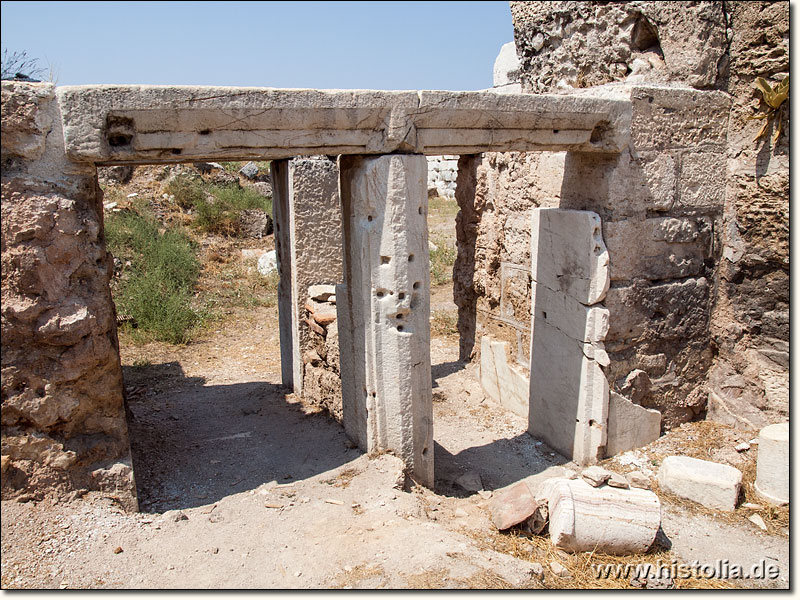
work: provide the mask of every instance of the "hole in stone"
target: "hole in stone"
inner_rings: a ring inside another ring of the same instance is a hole
[[[384,297],[384,295],[385,295],[383,291],[378,291],[377,293],[377,297],[380,298]]]
[[[637,20],[632,30],[631,39],[632,44],[638,51],[653,51],[663,55],[657,31],[655,27],[647,18],[642,15]]]
[[[413,287],[413,289],[418,289],[420,285],[420,282],[414,282]]]
[[[377,392],[372,392],[372,397],[375,398],[377,394],[375,393]]]
[[[544,311],[542,311],[542,315],[546,320],[547,316],[547,313]]]
[[[589,422],[589,426],[594,426],[596,422],[594,419],[590,419]]]
[[[199,132],[199,134],[205,136],[210,134],[211,133],[209,129],[204,129]]]
[[[558,129],[554,129],[553,132],[554,134],[558,134],[559,132],[559,130]]]
[[[401,293],[398,294],[398,298],[401,300],[403,300],[405,298],[405,294],[401,292]]]
[[[396,315],[396,318],[399,320],[403,319],[404,315],[401,313],[400,313]]]
[[[610,130],[610,125],[607,121],[603,121],[595,125],[590,135],[590,143],[598,143],[602,141],[606,135]]]
[[[113,147],[117,147],[129,145],[132,139],[132,135],[122,134],[116,134],[108,137],[108,141],[109,145]]]
[[[387,256],[381,256],[381,264],[389,264],[390,262],[391,258]]]
[[[175,155],[180,155],[182,152],[182,150],[178,148],[174,148],[170,151]]]
[[[400,325],[397,327],[397,331],[402,332],[404,329],[402,325]]]
[[[427,456],[428,452],[429,452],[429,448],[428,447],[424,447],[422,453],[423,456]]]
[[[408,262],[413,262],[414,259],[414,255],[412,254],[411,253],[408,257]]]
[[[372,222],[373,220],[373,216],[369,215],[367,218],[369,222]]]
[[[40,398],[45,396],[45,389],[43,388],[37,388],[36,393],[37,396],[40,397]]]

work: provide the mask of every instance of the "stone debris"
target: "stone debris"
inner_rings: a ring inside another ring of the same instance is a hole
[[[118,546],[113,551],[114,554],[119,554],[123,552],[123,548]]]
[[[650,481],[649,477],[648,477],[640,471],[636,470],[626,474],[626,478],[631,487],[649,490],[651,488]]]
[[[542,580],[544,576],[544,569],[541,563],[533,562],[530,566],[530,573],[531,577],[537,580]]]
[[[567,479],[573,480],[578,478],[578,473],[575,471],[571,469],[564,469],[563,477]]]
[[[541,491],[548,496],[549,528],[552,543],[558,548],[571,552],[595,551],[615,555],[637,554],[645,552],[655,540],[661,523],[661,509],[658,497],[651,491],[636,489],[620,489],[607,486],[595,488],[583,480],[552,479],[548,481]]]
[[[456,509],[454,513],[455,517],[460,518],[465,518],[469,516],[469,513],[465,510],[464,509],[460,507]]]
[[[477,492],[483,489],[483,484],[480,475],[475,471],[468,471],[456,479],[454,483],[463,489],[469,492]]]
[[[734,449],[738,452],[744,452],[750,450],[751,446],[748,442],[743,442],[737,445],[736,445]]]
[[[277,271],[277,264],[276,251],[272,250],[261,255],[258,261],[257,269],[261,274],[266,276],[275,271]]]
[[[742,474],[740,470],[731,466],[684,456],[670,456],[665,458],[658,472],[658,483],[662,490],[693,501],[709,508],[730,511],[735,509],[742,481]]]
[[[763,506],[759,504],[747,502],[741,505],[742,508],[753,510],[762,510]]]
[[[625,489],[629,489],[630,485],[626,477],[617,473],[612,473],[610,478],[608,479],[607,484],[612,487],[616,488]]]
[[[753,523],[757,526],[763,531],[767,531],[767,527],[766,524],[761,516],[757,514],[754,514],[750,516],[749,515],[748,520]]]
[[[555,561],[550,562],[550,568],[554,575],[560,578],[567,578],[571,577],[568,569],[562,564]]]
[[[784,505],[789,503],[790,496],[789,481],[789,423],[784,423],[766,426],[759,433],[759,448],[757,460],[757,475],[755,485],[756,492],[764,500],[775,505]]]
[[[256,178],[259,172],[259,168],[256,164],[252,162],[247,162],[238,172],[246,178],[251,180]]]
[[[508,489],[494,496],[490,501],[488,506],[493,524],[501,531],[523,522],[533,515],[538,505],[536,500],[525,483],[521,482]]]
[[[325,499],[325,503],[326,503],[334,505],[343,506],[344,502],[340,500],[330,499]]]
[[[319,302],[328,302],[331,297],[335,297],[335,285],[311,285],[308,290],[308,295],[310,299]]]
[[[594,487],[598,487],[607,482],[612,475],[611,472],[602,467],[596,466],[592,466],[582,470],[581,475],[584,481],[585,481]]]
[[[326,326],[336,321],[337,317],[337,312],[335,306],[327,303],[322,303],[309,299],[305,304],[305,308],[311,315],[315,322],[322,326]]]

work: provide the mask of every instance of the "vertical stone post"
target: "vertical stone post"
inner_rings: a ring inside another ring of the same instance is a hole
[[[99,490],[115,498],[127,509],[136,510],[137,504],[127,427],[115,313],[108,282],[114,267],[104,244],[102,193],[98,186],[94,164],[77,164],[66,158],[60,109],[53,84],[2,82],[2,498],[25,496],[37,498],[55,494],[62,497],[75,490]]]
[[[318,284],[335,284],[341,281],[341,215],[338,190],[338,171],[336,163],[326,157],[311,157],[271,162],[273,186],[273,209],[277,258],[280,277],[278,292],[282,382],[300,396],[303,392],[303,354],[309,347],[309,332],[304,316],[309,287]]]
[[[337,288],[337,305],[340,346],[344,424],[349,437],[367,452],[392,451],[404,460],[415,480],[430,488],[434,481],[430,339],[429,256],[427,230],[427,161],[422,155],[385,155],[381,156],[341,156],[339,166],[344,238],[344,284]]]

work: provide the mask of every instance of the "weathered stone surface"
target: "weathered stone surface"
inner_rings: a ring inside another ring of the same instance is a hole
[[[617,473],[612,473],[607,482],[608,485],[615,488],[626,489],[631,487],[625,476],[621,475]]]
[[[631,280],[637,278],[660,280],[680,278],[702,274],[705,259],[711,257],[712,245],[712,227],[709,219],[682,219],[663,217],[641,221],[630,219],[622,221],[605,223],[603,227],[603,235],[610,257],[610,280]]]
[[[430,360],[430,296],[427,221],[426,159],[420,155],[389,155],[377,157],[341,157],[340,162],[340,185],[344,231],[344,285],[336,288],[339,337],[340,341],[344,423],[348,435],[366,451],[390,450],[405,461],[415,479],[426,486],[433,486],[433,427]]]
[[[790,455],[789,450],[789,423],[781,423],[765,427],[759,432],[758,441],[757,476],[755,486],[757,493],[764,499],[773,504],[781,505],[788,504],[790,499],[789,474]]]
[[[470,470],[458,477],[454,483],[463,489],[469,492],[477,492],[483,490],[483,484],[479,472]]]
[[[736,467],[684,456],[671,456],[664,459],[658,473],[658,482],[661,489],[679,496],[686,498],[710,508],[728,511],[735,509],[741,486],[742,474]]]
[[[602,238],[600,217],[590,212],[538,208],[531,211],[531,270],[533,281],[554,291],[559,291],[583,304],[591,305],[602,301],[610,283],[608,272],[609,256]]]
[[[656,537],[661,521],[660,502],[654,492],[638,489],[620,489],[609,487],[594,488],[583,480],[571,480],[557,479],[551,485],[548,496],[550,539],[556,547],[571,552],[591,551],[619,555],[643,553],[651,546]]]
[[[516,2],[510,2],[516,41],[522,65],[522,81],[526,92],[543,92],[558,88],[583,88],[616,81],[679,81],[698,88],[710,88],[725,75],[726,23],[722,5],[710,1],[677,6],[655,1],[628,3],[562,1],[556,2]]]
[[[650,482],[649,478],[640,471],[633,471],[625,475],[625,476],[631,487],[643,489],[650,489]]]
[[[519,367],[508,363],[508,343],[495,341],[489,336],[483,336],[481,340],[481,350],[480,379],[483,390],[490,398],[505,408],[521,416],[528,417],[529,405],[528,401],[530,386],[529,378]]]
[[[610,392],[609,400],[608,425],[606,456],[610,457],[626,451],[644,446],[659,438],[661,430],[661,414],[658,410],[648,409],[637,405],[615,392]]]
[[[102,233],[102,194],[97,186],[95,168],[76,165],[65,159],[60,117],[51,85],[2,82],[3,171],[2,176],[2,444],[4,457],[3,498],[25,493],[37,497],[80,489],[105,490],[127,508],[136,509],[136,492],[132,474],[114,310],[108,283],[112,267]]]
[[[309,332],[304,319],[310,286],[322,284],[330,285],[338,283],[342,277],[341,254],[342,241],[340,207],[338,188],[338,168],[334,162],[326,158],[305,158],[271,162],[271,168],[275,198],[273,203],[276,226],[276,250],[280,258],[281,278],[279,286],[279,318],[281,325],[282,372],[284,385],[291,385],[296,393],[303,395],[303,378],[302,353],[310,347]],[[325,309],[311,309],[312,315],[317,323],[327,325],[335,320],[335,309],[330,306]],[[283,363],[288,361],[291,366],[291,379]]]
[[[309,286],[308,291],[308,297],[319,302],[326,302],[333,296],[335,296],[335,285],[318,284]]]
[[[188,160],[277,159],[299,155],[380,154],[410,151],[433,155],[474,153],[490,150],[557,150],[580,147],[590,151],[614,151],[626,143],[625,132],[615,125],[625,112],[625,103],[612,100],[574,97],[439,91],[401,92],[366,90],[288,90],[260,88],[125,86],[66,86],[57,89],[66,135],[67,154],[73,159],[84,162],[117,161],[184,162]],[[601,139],[591,133],[600,122],[608,124]]]

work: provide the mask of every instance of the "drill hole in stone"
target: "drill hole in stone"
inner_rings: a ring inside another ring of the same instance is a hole
[[[391,258],[387,256],[381,256],[381,264],[385,265],[390,263]]]
[[[377,295],[378,298],[383,298],[385,294],[384,293],[383,291],[378,291],[376,295]]]
[[[421,216],[423,214],[423,210],[421,206],[418,208],[418,212]]]
[[[408,262],[413,262],[414,259],[414,255],[412,254],[411,253],[408,257]]]
[[[405,293],[402,293],[402,292],[398,294],[398,299],[403,300],[405,297]]]
[[[404,331],[404,327],[402,325],[398,325],[397,330],[398,332],[402,332]]]
[[[373,221],[373,216],[369,215],[367,218],[368,221],[371,222]]]
[[[413,287],[413,289],[418,289],[420,285],[420,282],[414,282]]]
[[[396,317],[398,320],[402,320],[404,317],[402,313],[400,313],[396,315]]]

